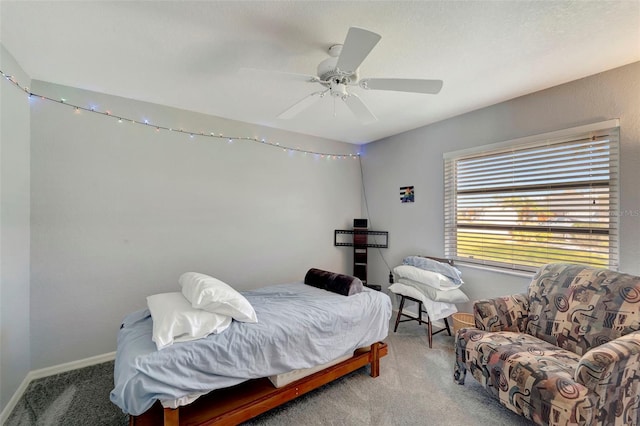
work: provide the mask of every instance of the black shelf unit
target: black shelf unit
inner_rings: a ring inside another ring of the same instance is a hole
[[[353,246],[353,275],[361,280],[367,286],[367,276],[368,248],[388,248],[388,231],[374,231],[363,228],[354,227],[352,230],[335,230],[334,235],[334,246]],[[339,241],[340,236],[345,236],[352,235],[351,239],[347,241]],[[376,237],[383,237],[382,243],[376,239]],[[369,236],[373,236],[373,242],[369,242]]]

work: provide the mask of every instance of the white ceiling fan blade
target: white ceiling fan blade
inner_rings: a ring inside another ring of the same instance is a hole
[[[353,94],[349,94],[347,97],[343,98],[345,102],[349,108],[360,121],[364,124],[368,124],[377,121],[377,119],[364,103],[357,95]]]
[[[370,79],[362,79],[359,83],[361,88],[373,90],[383,90],[409,92],[417,93],[434,94],[439,93],[444,83],[440,80],[408,79],[386,78],[372,78]]]
[[[290,119],[312,105],[325,94],[328,90],[315,92],[305,97],[281,113],[277,117],[281,119]]]
[[[351,27],[348,32],[339,57],[336,66],[339,71],[348,74],[353,74],[379,41],[382,36],[367,30],[355,27]]]
[[[238,75],[245,77],[258,78],[267,78],[275,80],[308,82],[318,82],[319,78],[313,75],[294,73],[271,70],[251,68],[244,67],[238,70]]]

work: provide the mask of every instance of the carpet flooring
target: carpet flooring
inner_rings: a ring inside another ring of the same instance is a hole
[[[381,375],[375,379],[368,376],[368,367],[363,368],[307,394],[295,400],[246,422],[244,426],[253,425],[440,425],[531,425],[532,423],[501,406],[469,375],[464,386],[455,384],[452,377],[453,354],[453,338],[443,333],[434,336],[433,348],[429,349],[424,325],[413,322],[401,323],[397,333],[391,332],[386,341],[389,346],[389,354],[381,360]],[[113,386],[113,362],[109,362],[36,380],[30,384],[5,424],[7,426],[92,425],[128,425],[128,416],[109,401],[109,393]]]

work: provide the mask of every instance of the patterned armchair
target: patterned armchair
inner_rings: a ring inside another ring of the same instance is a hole
[[[504,406],[540,425],[640,425],[640,277],[582,265],[566,264],[548,264],[541,268],[530,283],[527,294],[474,302],[475,328],[460,329],[456,336],[456,357],[453,379],[463,385],[467,370]]]

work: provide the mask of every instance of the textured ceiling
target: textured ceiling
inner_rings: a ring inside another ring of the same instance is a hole
[[[499,102],[640,60],[640,1],[336,1],[196,1],[98,1],[0,1],[0,40],[32,78],[57,83],[352,143],[369,142]],[[322,88],[316,83],[307,83],[275,73],[237,72],[244,67],[315,75],[317,64],[327,57],[327,48],[342,41],[352,25],[379,33],[383,37],[360,67],[360,77],[392,77],[442,79],[445,85],[438,95],[352,89],[378,118],[377,122],[363,126],[341,101],[327,96],[291,120],[276,119],[277,115],[302,98]]]

